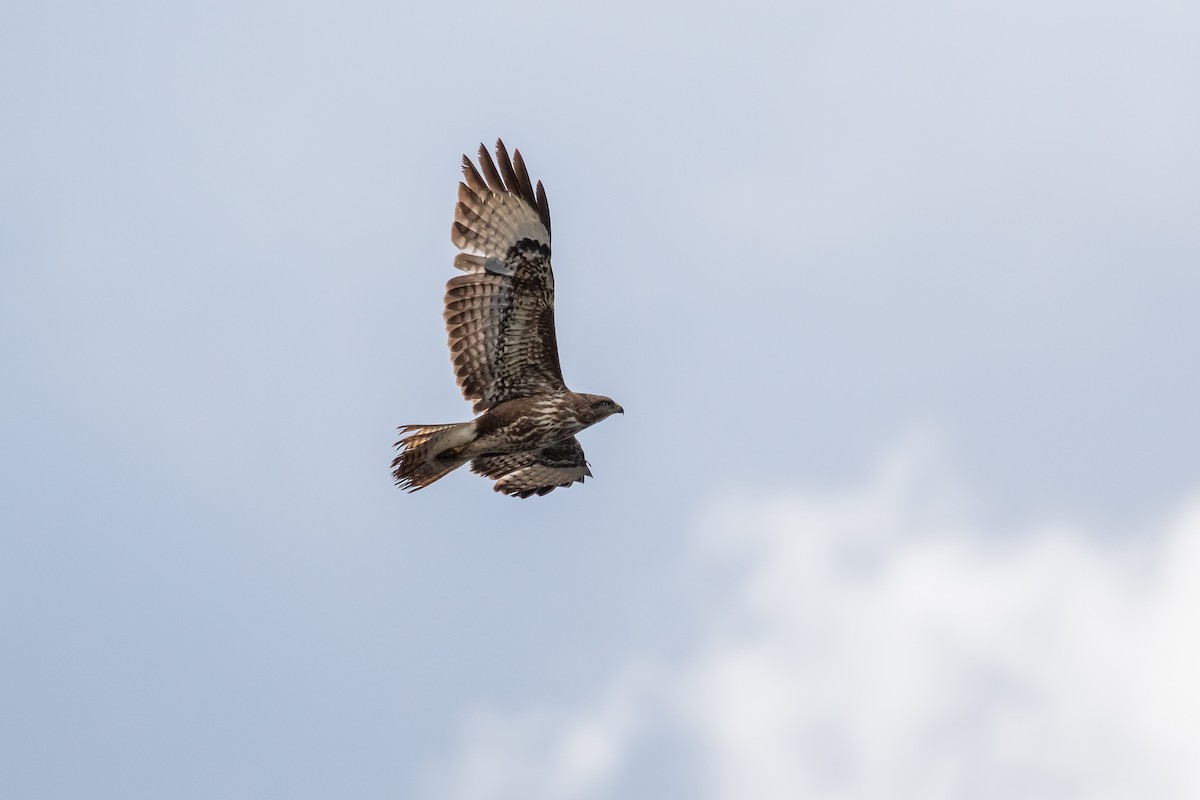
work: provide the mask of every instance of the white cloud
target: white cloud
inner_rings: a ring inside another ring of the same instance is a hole
[[[583,713],[566,714],[537,710],[507,716],[485,711],[475,712],[464,726],[462,753],[446,767],[428,778],[427,794],[431,797],[460,800],[482,800],[587,797],[621,768],[623,758],[636,741],[644,723],[641,706],[647,698],[646,684],[633,668],[615,679]]]
[[[467,724],[462,747],[436,774],[436,797],[463,800],[602,797],[637,781],[629,765],[665,734],[687,757],[673,769],[717,800],[792,798],[1179,798],[1200,796],[1200,624],[1200,495],[1148,531],[1118,538],[1060,522],[1004,531],[979,529],[962,494],[929,447],[914,439],[885,460],[866,485],[846,490],[725,499],[699,528],[694,566],[723,588],[705,603],[707,611],[689,655],[652,664],[634,659],[591,698],[570,709],[543,709],[512,715],[479,713]]]

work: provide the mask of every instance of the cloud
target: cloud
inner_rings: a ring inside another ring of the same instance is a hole
[[[1121,537],[1058,521],[999,531],[979,525],[968,498],[925,440],[917,438],[895,449],[860,487],[725,498],[699,523],[688,567],[718,589],[700,603],[695,638],[682,657],[634,656],[591,696],[570,708],[545,707],[508,714],[478,710],[465,725],[460,749],[430,775],[431,795],[459,800],[619,797],[639,794],[640,765],[664,752],[660,770],[695,796],[724,800],[788,798],[1179,798],[1200,796],[1200,634],[1200,494],[1145,530]]]

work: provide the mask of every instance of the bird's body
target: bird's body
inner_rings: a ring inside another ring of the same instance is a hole
[[[591,407],[595,403],[607,400],[598,396],[565,391],[558,393],[515,398],[501,403],[487,411],[476,420],[476,455],[507,454],[543,448],[571,437],[604,418]]]
[[[583,481],[591,473],[575,434],[623,409],[607,397],[572,392],[563,383],[554,326],[554,282],[550,262],[550,217],[545,193],[540,181],[534,191],[519,150],[511,161],[501,141],[496,143],[498,169],[483,146],[478,154],[482,176],[466,156],[463,160],[465,182],[461,184],[451,240],[462,250],[453,263],[466,273],[448,281],[444,315],[459,388],[481,416],[470,422],[447,425],[401,427],[400,453],[392,464],[396,485],[412,490],[423,488],[469,461],[473,471],[496,481],[494,490],[521,497],[546,494],[557,487]]]

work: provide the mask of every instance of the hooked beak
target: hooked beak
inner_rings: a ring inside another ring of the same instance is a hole
[[[619,413],[623,415],[624,411],[623,407],[619,404],[613,404],[615,405],[615,409],[614,413]]]

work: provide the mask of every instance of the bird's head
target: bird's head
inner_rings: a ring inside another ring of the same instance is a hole
[[[616,413],[624,413],[623,408],[610,398],[604,396],[587,394],[578,395],[582,401],[580,411],[581,420],[590,424],[594,424]]]

